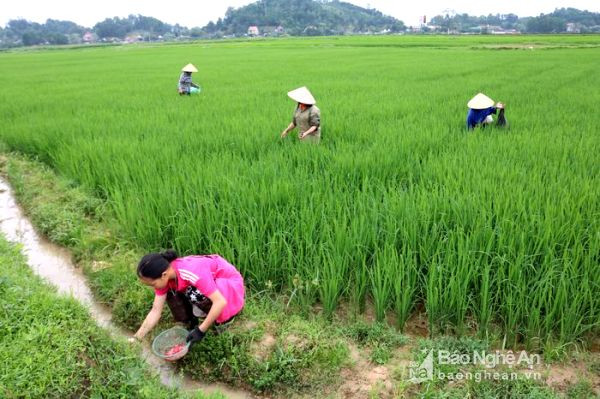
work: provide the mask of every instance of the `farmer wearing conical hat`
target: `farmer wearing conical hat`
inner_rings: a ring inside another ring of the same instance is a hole
[[[180,95],[186,95],[195,94],[200,92],[200,86],[194,83],[193,83],[191,75],[194,72],[198,72],[197,68],[191,63],[182,68],[182,72],[179,79],[178,87],[178,91]]]
[[[297,102],[297,106],[294,112],[293,119],[289,126],[281,133],[281,138],[285,138],[290,131],[298,126],[298,136],[300,140],[318,143],[321,137],[320,116],[320,111],[316,105],[316,100],[306,87],[302,87],[288,92],[288,96],[293,100]]]
[[[467,116],[467,129],[473,129],[478,125],[485,126],[494,122],[492,115],[496,114],[499,109],[500,112],[496,126],[506,126],[506,120],[504,116],[504,104],[499,102],[495,105],[495,101],[480,92],[467,103],[469,110]]]

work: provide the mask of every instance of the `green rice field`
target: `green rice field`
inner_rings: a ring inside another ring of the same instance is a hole
[[[126,240],[150,251],[173,247],[182,254],[219,253],[237,265],[254,293],[272,286],[304,310],[317,304],[329,315],[345,302],[361,311],[373,307],[377,319],[393,322],[402,331],[413,314],[425,311],[432,333],[500,332],[509,347],[525,341],[535,346],[549,339],[568,344],[600,333],[600,90],[600,36],[435,37],[399,36],[200,42],[185,44],[46,49],[0,53],[0,140],[9,149],[37,157],[63,175],[105,199]],[[306,84],[315,96],[322,115],[322,140],[319,146],[298,142],[295,132],[283,141],[278,135],[290,122],[295,105],[285,93]],[[465,131],[466,102],[479,91],[505,104],[510,128]],[[180,98],[175,91],[180,68],[190,61],[199,68],[193,79],[203,87],[200,96]]]

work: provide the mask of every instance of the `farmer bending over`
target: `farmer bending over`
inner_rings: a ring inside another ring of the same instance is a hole
[[[198,93],[200,92],[200,86],[192,82],[192,72],[198,72],[197,68],[191,63],[182,68],[182,72],[179,79],[178,88],[178,93],[181,95],[188,95]]]
[[[186,323],[190,331],[187,337],[187,342],[195,343],[201,340],[213,323],[220,329],[229,324],[242,309],[245,301],[245,290],[243,278],[236,268],[219,255],[191,256],[179,258],[173,250],[162,253],[151,253],[144,256],[139,263],[137,273],[139,280],[154,289],[155,295],[152,308],[134,337],[141,340],[159,321],[165,302],[167,303],[176,321]]]
[[[467,103],[469,110],[467,116],[467,129],[472,130],[478,125],[484,127],[494,122],[492,115],[495,115],[499,109],[498,119],[495,126],[506,126],[507,124],[504,114],[505,110],[503,104],[499,102],[494,106],[494,101],[480,92]]]
[[[290,131],[297,127],[299,128],[298,136],[300,140],[309,141],[317,143],[320,142],[321,135],[320,120],[320,109],[315,105],[316,101],[310,92],[306,87],[302,87],[295,90],[288,92],[288,96],[298,103],[294,113],[292,122],[290,124],[281,134],[281,138],[285,138]]]

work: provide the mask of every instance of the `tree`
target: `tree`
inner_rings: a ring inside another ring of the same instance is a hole
[[[51,33],[45,37],[50,44],[57,45],[64,45],[69,43],[69,39],[68,38],[65,34],[59,33]]]
[[[557,33],[566,31],[566,22],[562,18],[549,15],[545,15],[543,14],[538,17],[535,17],[528,20],[526,26],[527,32],[534,33]]]
[[[129,30],[126,21],[121,21],[121,19],[117,17],[111,18],[107,18],[103,21],[98,23],[93,27],[93,31],[101,38],[118,37],[123,37],[127,34]]]
[[[236,9],[229,7],[226,12],[224,19],[209,23],[203,29],[204,33],[242,35],[246,34],[248,27],[254,25],[258,26],[262,32],[272,30],[279,26],[283,26],[286,32],[293,35],[325,35],[342,34],[348,32],[376,32],[385,30],[400,31],[405,29],[404,24],[392,17],[386,16],[376,10],[362,8],[349,3],[337,1],[290,0],[262,0]]]
[[[27,31],[23,33],[22,37],[22,41],[25,46],[29,46],[41,44],[44,42],[44,37],[39,33],[32,29],[28,29]]]
[[[217,29],[215,23],[214,24],[211,20],[204,28],[204,30],[209,33],[213,33],[216,32]]]
[[[159,34],[163,34],[169,31],[170,27],[168,25],[157,19],[152,17],[147,17],[140,15],[136,16],[129,16],[130,22],[134,30],[139,30],[146,31]]]
[[[28,30],[32,29],[33,25],[29,22],[23,19],[18,19],[20,20],[10,20],[7,25],[7,29],[17,35],[21,35],[23,34]]]
[[[66,35],[75,33],[76,34],[83,34],[87,30],[83,27],[78,25],[73,22],[69,21],[63,21],[59,20],[47,19],[43,27],[43,31],[50,33],[57,33]]]
[[[201,28],[195,27],[190,30],[190,36],[194,38],[197,38],[202,37],[203,33],[203,31]]]
[[[189,31],[188,28],[180,26],[179,24],[175,24],[175,25],[171,27],[171,32],[175,35],[173,36],[178,37],[182,35],[186,35],[188,32]]]

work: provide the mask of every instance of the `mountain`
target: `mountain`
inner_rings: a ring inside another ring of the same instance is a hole
[[[228,9],[223,19],[219,19],[216,23],[211,22],[202,29],[206,34],[214,36],[231,35],[239,36],[249,33],[249,26],[257,26],[259,34],[267,33],[279,34],[283,33],[295,36],[338,35],[345,34],[386,31],[397,32],[405,29],[403,22],[373,9],[367,9],[337,0],[328,1],[300,0],[262,0],[236,9],[232,8]]]

